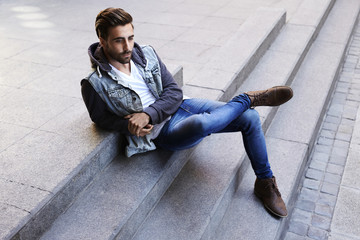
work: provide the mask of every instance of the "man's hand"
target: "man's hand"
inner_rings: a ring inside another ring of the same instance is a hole
[[[149,124],[150,120],[150,116],[145,113],[133,113],[135,114],[131,114],[124,117],[125,119],[129,119],[128,124],[128,129],[130,133],[136,136],[144,136],[150,133],[153,127],[153,125]]]

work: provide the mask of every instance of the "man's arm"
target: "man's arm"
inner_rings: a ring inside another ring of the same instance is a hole
[[[163,91],[159,99],[158,99],[152,104],[143,111],[150,116],[151,120],[151,124],[157,124],[163,121],[171,115],[175,113],[181,104],[183,99],[183,94],[181,88],[177,84],[174,79],[171,73],[167,69],[165,65],[157,55],[160,65],[162,79]]]
[[[88,81],[84,80],[81,83],[82,96],[89,113],[91,120],[95,123],[100,127],[107,130],[116,130],[123,134],[129,135],[131,134],[128,129],[128,120],[120,117],[113,113],[108,110],[105,102],[101,98]]]

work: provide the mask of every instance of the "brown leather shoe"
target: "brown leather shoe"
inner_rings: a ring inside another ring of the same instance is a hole
[[[245,94],[250,98],[251,102],[251,107],[262,106],[278,106],[290,100],[293,96],[293,92],[291,88],[287,86],[276,86],[265,90],[255,91],[246,92]]]
[[[259,179],[257,178],[255,182],[255,187],[254,191],[257,197],[261,199],[265,207],[273,214],[279,217],[285,217],[288,215],[286,207],[284,202],[278,189],[274,175],[272,178],[264,179]]]

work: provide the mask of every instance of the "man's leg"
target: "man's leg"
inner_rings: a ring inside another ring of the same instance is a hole
[[[265,140],[264,134],[262,128],[261,123],[258,112],[254,109],[249,109],[240,116],[234,120],[225,128],[219,132],[235,132],[239,131],[242,133],[244,146],[247,154],[251,162],[251,164],[256,176],[261,179],[271,178],[273,176],[268,159],[268,157]]]
[[[281,104],[289,100],[292,96],[292,90],[288,88],[282,88],[278,92],[273,88],[270,90],[260,91],[255,93],[257,99],[250,95],[254,92],[240,95],[236,97],[226,104],[221,102],[198,99],[185,100],[177,112],[172,118],[164,127],[156,141],[157,145],[170,150],[179,150],[189,148],[197,144],[206,136],[215,133],[241,131],[243,135],[245,148],[257,177],[255,185],[255,191],[266,207],[274,214],[280,217],[287,216],[286,207],[279,192],[268,161],[265,140],[258,114],[255,110],[248,108],[252,106],[266,105],[270,106]]]
[[[249,108],[251,103],[249,98],[246,94],[242,94],[235,97],[227,103],[203,99],[188,99],[184,101],[178,110],[164,127],[155,142],[162,147],[171,150],[180,150],[192,147],[199,143],[205,137],[213,133],[219,132],[231,123],[234,119],[238,118],[241,114]]]
[[[255,184],[254,192],[262,201],[264,205],[270,212],[279,217],[287,217],[287,212],[286,207],[277,186],[276,181],[269,164],[264,135],[258,113],[253,109],[249,109],[243,113],[240,117],[236,119],[224,129],[220,132],[231,132],[240,130],[243,136],[244,145],[248,156],[251,162],[252,167],[257,177]]]

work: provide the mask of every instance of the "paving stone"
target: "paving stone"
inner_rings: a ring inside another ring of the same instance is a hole
[[[327,163],[329,159],[329,155],[325,153],[317,152],[315,152],[312,157],[313,160],[316,160],[322,162]]]
[[[341,121],[341,123],[339,124],[343,125],[352,126],[353,127],[355,123],[356,122],[350,119],[342,118]]]
[[[356,118],[357,108],[355,107],[345,107],[343,114],[343,117],[348,119],[355,120]]]
[[[291,220],[296,222],[300,222],[304,224],[311,224],[312,217],[312,213],[307,211],[302,210],[298,208],[294,208],[294,210],[291,217]]]
[[[337,84],[336,90],[334,91],[338,91],[339,88],[344,88],[349,89],[351,85],[349,82],[343,82],[339,81]]]
[[[301,199],[297,201],[296,206],[299,209],[310,212],[314,211],[316,205],[314,201],[305,200],[301,200]]]
[[[309,225],[307,224],[301,223],[303,222],[291,221],[289,227],[289,231],[297,234],[302,236],[306,236],[307,233],[309,228]]]
[[[320,181],[306,178],[303,183],[303,187],[311,189],[318,190],[320,186]]]
[[[342,166],[344,166],[346,162],[346,157],[332,156],[331,155],[329,162],[335,164]]]
[[[333,208],[331,206],[327,205],[320,204],[316,204],[315,211],[316,214],[324,216],[331,218],[333,213]]]
[[[335,184],[339,185],[341,183],[341,179],[342,179],[340,175],[329,173],[325,173],[324,182],[326,182]]]
[[[342,73],[339,78],[339,82],[351,82],[352,80],[352,76],[344,76],[346,75]]]
[[[359,107],[359,102],[354,101],[350,101],[350,100],[346,102],[346,106],[344,107],[348,108],[346,107],[352,108],[350,107],[358,109]],[[360,89],[360,83],[352,83],[352,88],[355,88]],[[357,110],[356,111],[357,113]]]
[[[330,163],[327,166],[326,172],[327,170],[327,172],[339,175],[342,175],[344,170],[344,167],[342,166]]]
[[[325,230],[329,230],[330,229],[331,219],[327,217],[318,215],[313,215],[312,222],[312,226]]]
[[[311,189],[303,187],[302,187],[299,197],[299,199],[307,200],[312,201],[317,201],[317,200],[319,197],[319,192],[316,190]]]
[[[333,139],[330,139],[326,137],[322,136],[321,135],[318,139],[318,144],[328,146],[332,146],[332,145],[334,141]],[[334,131],[338,128],[337,127],[337,125],[335,124],[327,123],[332,125],[335,126],[336,126],[336,129]],[[334,130],[329,129],[328,130],[332,131]],[[331,127],[330,125],[329,128]],[[326,129],[325,127],[324,129]]]
[[[337,116],[342,115],[343,111],[343,105],[341,104],[332,104],[328,110],[327,114],[331,116]]]
[[[336,91],[342,93],[347,93],[349,89],[348,87],[338,87],[337,86]]]
[[[332,149],[332,151],[331,156],[333,157],[346,158],[348,154],[348,148],[344,147],[345,146],[334,146]],[[334,144],[335,145],[335,141]]]
[[[335,184],[324,182],[321,188],[321,192],[326,193],[337,196],[339,190],[339,186],[336,184]]]
[[[332,207],[335,206],[337,200],[337,196],[332,195],[327,193],[320,193],[319,196],[319,200],[317,202],[318,204],[322,204],[332,206]]]
[[[327,163],[327,162],[320,161],[318,160],[312,159],[311,163],[310,163],[309,167],[315,169],[322,171],[324,171],[326,169]]]
[[[344,141],[339,139],[335,139],[333,145],[333,147],[335,147],[343,149],[348,149],[350,144],[348,141]]]
[[[335,137],[335,132],[327,130],[323,129],[325,130],[321,130],[320,135],[321,136],[331,139],[334,139]]]
[[[320,145],[319,144],[315,146],[315,151],[327,154],[330,154],[332,150],[332,146]]]
[[[307,178],[320,181],[320,179],[321,181],[324,175],[324,172],[322,171],[317,170],[309,168],[306,173],[306,178]],[[305,186],[308,187],[309,189],[309,186]]]
[[[336,92],[335,92],[333,96],[333,102],[337,104],[343,104],[345,103],[347,98],[347,94]],[[338,117],[340,117],[339,115]]]
[[[325,119],[325,122],[329,123],[338,124],[341,122],[341,118],[327,115]]]
[[[323,129],[333,131],[337,131],[338,127],[338,124],[328,122],[324,122],[323,125]],[[325,139],[327,138],[322,138]],[[325,143],[324,145],[326,145]]]
[[[349,133],[338,132],[336,135],[336,139],[341,140],[348,142],[350,142],[352,135]]]
[[[308,236],[313,239],[318,240],[327,240],[328,234],[329,233],[325,230],[313,227],[310,227],[309,231],[308,232]]]

